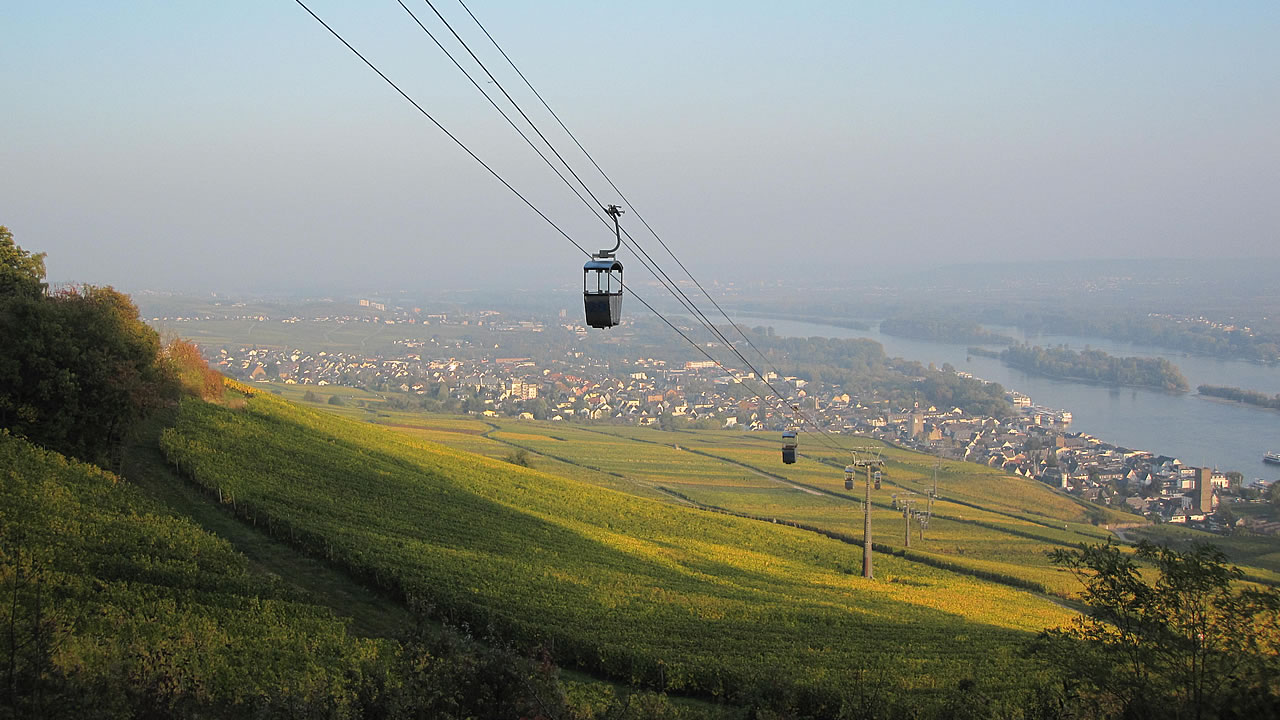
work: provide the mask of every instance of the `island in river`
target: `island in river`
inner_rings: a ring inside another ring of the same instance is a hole
[[[1112,356],[1100,350],[1087,349],[1078,352],[1065,347],[1046,348],[1019,344],[1001,351],[999,355],[1002,362],[1012,367],[1053,378],[1182,392],[1189,390],[1189,384],[1176,365],[1163,358],[1123,357]]]

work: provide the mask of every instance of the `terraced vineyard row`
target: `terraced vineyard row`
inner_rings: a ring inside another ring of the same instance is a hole
[[[796,465],[780,465],[776,444],[757,435],[738,432],[671,433],[645,429],[610,427],[583,428],[507,421],[491,437],[571,462],[629,478],[635,483],[654,483],[696,502],[755,517],[777,518],[839,534],[861,538],[861,489],[851,492],[843,490],[843,470],[803,455]],[[948,567],[966,568],[985,577],[1006,577],[1019,584],[1027,583],[1065,597],[1078,590],[1076,578],[1049,563],[1046,552],[1054,547],[1101,539],[1108,533],[1087,523],[1086,511],[1070,500],[1025,479],[1004,477],[983,467],[959,464],[963,470],[949,470],[939,474],[940,499],[933,504],[934,514],[925,539],[913,525],[912,553],[933,557]],[[885,449],[888,465],[883,489],[874,494],[873,533],[878,544],[902,549],[904,528],[901,513],[893,507],[893,494],[905,498],[912,492],[918,509],[927,506],[925,494],[932,485],[932,458],[907,451]],[[1005,499],[994,500],[995,511],[965,501],[986,491]],[[452,437],[437,435],[442,442],[453,443]],[[1045,510],[1029,510],[1039,500]]]
[[[219,716],[241,716],[317,708],[342,718],[357,693],[360,674],[375,664],[378,644],[348,637],[345,624],[324,609],[249,571],[246,560],[222,540],[172,516],[113,475],[0,433],[0,587],[4,592],[0,619],[6,629],[4,661],[6,688],[0,707],[20,717],[109,717],[185,715],[220,707]]]
[[[176,466],[263,526],[446,615],[495,630],[512,641],[546,643],[559,659],[630,681],[721,695],[779,677],[816,696],[837,696],[852,671],[872,667],[903,689],[944,689],[970,677],[986,688],[1006,691],[1028,681],[1027,662],[1016,653],[1033,631],[1068,620],[1069,612],[1025,593],[888,556],[878,559],[876,582],[855,577],[861,559],[854,548],[807,532],[676,507],[497,461],[422,443],[406,435],[318,413],[260,395],[240,411],[191,401],[183,405],[177,425],[163,436],[163,449]],[[568,452],[575,441],[546,439]]]

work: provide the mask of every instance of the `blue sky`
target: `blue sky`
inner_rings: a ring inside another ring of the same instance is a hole
[[[743,280],[778,274],[796,279],[878,265],[1095,257],[1280,257],[1280,3],[1035,3],[473,2],[468,4],[642,213],[700,279]],[[7,100],[0,114],[0,217],[25,247],[49,252],[50,278],[126,287],[269,290],[274,287],[554,287],[576,284],[582,255],[467,157],[292,1],[89,3],[8,3],[0,8],[0,86]],[[585,247],[606,247],[605,229],[545,167],[395,2],[311,1],[312,7]],[[512,92],[522,89],[455,0],[435,2]],[[528,95],[516,97],[605,203],[618,201]],[[425,2],[406,2],[433,31],[446,35]]]

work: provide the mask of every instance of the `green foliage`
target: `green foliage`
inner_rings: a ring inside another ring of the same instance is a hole
[[[12,236],[4,229],[0,235],[0,363],[0,426],[49,448],[89,461],[106,462],[132,424],[149,409],[175,397],[181,382],[174,376],[179,365],[159,362],[159,336],[141,321],[131,299],[113,289],[88,286],[47,295],[43,291],[43,255],[31,255],[13,245]]]
[[[95,467],[73,462],[0,432],[0,676],[7,683],[0,694],[0,717],[55,717],[189,716],[201,709],[219,716],[241,716],[270,710],[331,708],[338,717],[354,702],[362,673],[376,671],[373,645],[347,637],[344,625],[326,610],[300,601],[284,588],[251,573],[246,561],[221,540],[185,521],[167,515],[118,478]]]
[[[528,451],[521,448],[513,451],[504,458],[507,462],[523,467],[532,467],[531,457]]]
[[[327,401],[329,405],[338,406],[342,406],[346,405],[346,403],[341,396],[334,394],[336,395],[331,395]]]
[[[156,361],[160,346],[157,334],[142,323],[128,297],[110,288],[87,287],[47,297],[16,299],[0,306],[0,336],[6,340],[0,359],[0,427],[5,427],[42,445],[89,461],[103,461],[121,440],[132,422],[176,392],[174,383]]]
[[[1114,357],[1102,351],[1089,349],[1077,352],[1064,347],[1044,348],[1038,346],[1016,345],[1001,352],[1001,359],[1008,365],[1046,376],[1181,391],[1187,390],[1189,386],[1177,367],[1164,358]]]
[[[413,630],[400,642],[350,638],[343,621],[255,571],[226,542],[172,516],[113,475],[0,433],[0,718],[239,717],[416,718],[617,717],[629,699],[615,696],[586,713],[565,698],[557,669],[545,655],[525,656],[500,643],[481,644],[462,631]]]
[[[1256,331],[1251,333],[1240,327],[1229,329],[1206,324],[1181,322],[1175,319],[1131,312],[1099,312],[1095,309],[1063,309],[1028,311],[1022,308],[998,306],[984,312],[984,320],[1003,325],[1014,325],[1032,335],[1047,334],[1100,337],[1119,341],[1159,346],[1208,356],[1274,362],[1280,358],[1280,335],[1274,332]]]
[[[947,317],[893,316],[883,320],[880,325],[880,331],[888,335],[941,342],[1008,345],[1014,342],[1013,338],[988,331],[975,322]]]
[[[1280,394],[1270,395],[1255,391],[1243,390],[1239,388],[1223,386],[1201,385],[1196,388],[1199,394],[1226,399],[1236,402],[1272,409],[1280,409]]]
[[[16,245],[11,232],[7,227],[0,225],[0,302],[13,297],[39,297],[45,290],[44,254],[33,254]]]
[[[1059,700],[1085,717],[1162,718],[1275,717],[1280,708],[1280,591],[1240,586],[1241,570],[1228,565],[1225,554],[1206,543],[1182,552],[1144,542],[1131,555],[1109,541],[1103,544],[1053,552],[1054,562],[1075,572],[1086,586],[1081,598],[1092,612],[1071,625],[1044,633],[1042,650],[1057,666],[1065,685]],[[1156,577],[1150,580],[1137,561],[1152,563]]]

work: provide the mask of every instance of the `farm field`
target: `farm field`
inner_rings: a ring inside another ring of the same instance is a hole
[[[426,434],[478,437],[464,421],[419,428],[420,436],[327,415],[260,393],[239,410],[187,401],[161,443],[172,463],[246,517],[438,614],[498,632],[513,642],[543,642],[564,663],[651,686],[724,697],[762,681],[785,682],[814,698],[835,701],[858,671],[876,670],[895,688],[944,695],[966,679],[997,695],[1015,692],[1035,675],[1019,652],[1036,630],[1068,621],[1070,611],[1025,592],[878,552],[875,581],[860,579],[860,550],[812,532],[686,508],[422,441]],[[504,422],[494,436],[577,448],[577,437],[556,439]],[[697,464],[664,474],[663,484],[682,477],[714,478]],[[744,470],[733,478],[745,488],[766,480]],[[588,467],[615,479],[606,466]],[[618,444],[620,440],[597,434],[600,442]]]

